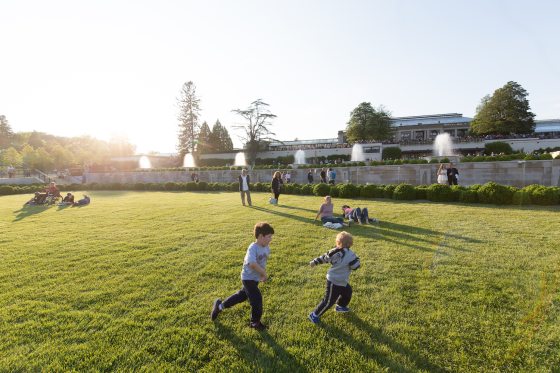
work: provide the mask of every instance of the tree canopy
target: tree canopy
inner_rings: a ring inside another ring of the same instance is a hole
[[[526,90],[516,82],[510,81],[502,87],[496,90],[492,96],[486,96],[481,100],[481,104],[477,108],[477,112],[473,120],[470,125],[470,130],[473,134],[477,135],[498,134],[502,135],[517,134],[529,134],[534,132],[534,119],[535,115],[530,110],[529,102],[527,98],[528,94]]]
[[[237,109],[232,111],[242,117],[247,121],[244,125],[237,125],[233,127],[242,131],[242,135],[240,137],[243,141],[251,164],[256,159],[256,155],[262,146],[264,142],[274,140],[271,136],[275,135],[269,128],[272,124],[270,121],[278,116],[271,113],[268,108],[269,104],[262,101],[262,99],[257,99],[256,101],[252,102],[248,108],[243,110]]]
[[[393,130],[390,123],[390,113],[388,112],[381,106],[376,109],[372,107],[371,103],[367,102],[363,102],[351,112],[350,120],[347,125],[346,132],[347,141],[351,143],[365,141],[381,141],[391,139],[393,135]]]
[[[4,115],[0,115],[0,149],[8,148],[12,140],[13,134],[13,132],[8,122],[8,121]]]
[[[227,152],[233,150],[233,143],[229,134],[228,130],[223,126],[219,120],[217,120],[212,129],[210,137],[210,142],[215,153],[216,152]]]
[[[199,128],[200,101],[196,95],[196,87],[192,81],[190,81],[183,84],[178,101],[179,111],[179,117],[178,115],[179,125],[178,148],[179,156],[182,160],[185,154],[194,152],[196,145]]]

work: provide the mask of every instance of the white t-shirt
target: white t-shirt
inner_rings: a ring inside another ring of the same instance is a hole
[[[242,181],[242,191],[248,191],[249,189],[249,187],[247,181],[247,176],[245,176],[241,175]]]

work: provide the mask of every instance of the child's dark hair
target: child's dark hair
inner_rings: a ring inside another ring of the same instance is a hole
[[[274,230],[272,226],[268,223],[264,222],[260,222],[255,225],[254,230],[255,238],[258,238],[259,234],[265,236],[269,234],[274,234]]]

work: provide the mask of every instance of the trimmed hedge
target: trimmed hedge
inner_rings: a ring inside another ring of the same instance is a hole
[[[506,186],[500,185],[494,182],[488,182],[478,189],[477,193],[480,203],[488,203],[501,205],[504,204],[511,204],[514,192],[515,191]]]
[[[413,186],[409,184],[389,185],[368,185],[341,184],[336,185],[324,184],[286,184],[282,186],[281,193],[287,194],[325,196],[330,195],[334,197],[349,198],[384,198],[400,200],[426,199],[436,202],[487,203],[501,205],[508,204],[523,205],[527,204],[544,205],[555,205],[560,203],[560,187],[548,187],[535,184],[527,186],[520,190],[514,187],[502,185],[492,182],[482,185],[476,184],[469,187],[441,185],[437,184]],[[100,184],[96,183],[63,185],[59,186],[61,191],[110,190],[120,191],[124,190],[145,191],[219,191],[238,192],[238,182],[227,183],[187,182],[167,182],[165,183],[142,183],[128,184],[114,183]],[[0,185],[0,195],[30,194],[45,188],[45,184],[33,184],[29,185]],[[252,183],[251,190],[257,192],[270,192],[270,183]]]
[[[393,199],[398,200],[414,200],[416,197],[416,191],[414,187],[412,185],[403,183],[398,185],[395,189],[393,193]]]

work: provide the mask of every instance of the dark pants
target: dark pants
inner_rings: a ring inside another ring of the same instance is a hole
[[[321,217],[321,222],[324,224],[328,222],[334,223],[338,223],[343,224],[344,222],[343,218],[331,216],[332,217]]]
[[[350,217],[355,221],[359,221],[364,223],[368,223],[369,217],[369,215],[367,207],[362,209],[361,210],[358,206],[357,208],[353,209]]]
[[[451,176],[449,177],[448,178],[448,183],[450,186],[453,185],[458,185],[458,181],[456,177]]]
[[[252,309],[251,314],[251,322],[256,322],[260,321],[263,311],[262,299],[262,295],[258,287],[259,282],[251,280],[242,280],[243,288],[236,293],[227,298],[223,303],[223,308],[229,308],[248,299]]]
[[[277,201],[278,201],[280,193],[279,191],[273,191],[274,197]]]
[[[326,287],[326,292],[324,298],[314,311],[315,315],[320,316],[336,303],[340,306],[347,307],[350,302],[352,295],[352,289],[349,283],[345,286],[338,286],[327,280]]]

